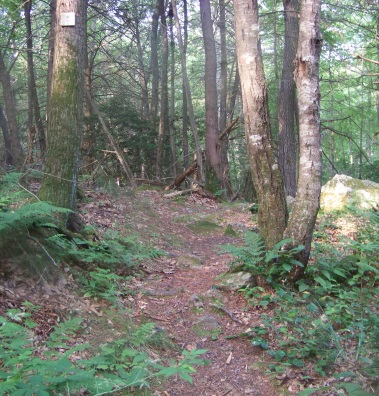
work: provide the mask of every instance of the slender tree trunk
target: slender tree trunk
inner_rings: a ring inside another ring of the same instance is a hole
[[[151,38],[151,44],[150,67],[152,79],[151,82],[151,95],[150,118],[154,131],[155,129],[156,118],[158,113],[159,89],[159,76],[158,53],[158,30],[159,18],[161,14],[160,7],[161,9],[161,0],[157,0],[155,9],[154,13],[152,17]]]
[[[240,79],[239,75],[238,66],[237,66],[235,71],[235,75],[232,88],[231,90],[231,94],[229,98],[228,104],[228,108],[227,112],[228,116],[227,118],[229,125],[233,120],[235,107],[236,105],[237,98],[240,92]]]
[[[149,106],[148,83],[149,79],[145,69],[143,53],[144,52],[142,47],[140,33],[140,23],[139,16],[136,11],[136,9],[138,6],[138,2],[135,0],[133,2],[134,14],[135,12],[134,21],[135,37],[137,48],[138,54],[138,58],[139,70],[138,70],[141,89],[141,112],[143,116],[147,119],[149,116]]]
[[[174,14],[176,28],[180,54],[183,82],[186,94],[188,110],[188,114],[194,140],[195,144],[196,160],[198,164],[198,180],[200,184],[205,184],[205,176],[203,164],[202,151],[199,137],[195,120],[194,112],[193,108],[192,97],[188,77],[182,37],[179,19],[177,12],[176,4],[176,0],[171,0],[173,14]]]
[[[283,177],[285,191],[287,196],[295,197],[297,188],[297,135],[295,125],[296,93],[296,85],[294,79],[294,71],[295,67],[294,62],[297,50],[299,30],[298,14],[299,10],[299,0],[283,0],[285,27],[285,37],[283,59],[282,75],[279,93],[278,110],[279,132],[279,144],[278,157]]]
[[[87,2],[83,0],[73,0],[69,2],[62,0],[58,0],[55,15],[55,47],[53,64],[48,122],[47,147],[45,159],[45,172],[41,188],[39,192],[39,197],[58,206],[75,209],[80,143],[80,137],[82,129],[84,92],[84,57],[85,23],[86,19],[85,15]],[[65,12],[75,12],[75,26],[60,26],[61,14]]]
[[[302,244],[304,248],[298,258],[304,267],[295,266],[289,277],[290,282],[294,282],[303,275],[308,262],[311,246],[312,235],[318,212],[321,189],[321,173],[322,169],[321,152],[320,113],[319,70],[319,65],[322,43],[322,38],[320,30],[320,21],[321,7],[320,0],[301,0],[299,40],[296,61],[295,79],[298,92],[299,116],[299,146],[300,154],[298,188],[295,201],[284,236],[294,239],[296,244]]]
[[[221,54],[220,71],[220,105],[219,130],[221,133],[227,128],[227,54],[226,31],[226,23],[225,0],[219,0],[220,16],[219,24],[220,38],[220,50]],[[232,195],[232,188],[229,171],[228,150],[229,143],[227,133],[224,138],[220,138],[220,165],[222,177],[222,184],[226,191],[224,195],[229,199]]]
[[[173,27],[172,18],[170,18],[170,72],[170,103],[169,120],[170,138],[171,160],[171,172],[174,179],[177,175],[177,168],[176,150],[175,127],[174,125],[175,121],[175,47]]]
[[[2,106],[0,106],[0,127],[2,131],[3,135],[5,152],[4,155],[4,162],[7,164],[11,164],[12,160],[11,151],[11,145],[9,135],[7,122]]]
[[[40,110],[37,89],[34,67],[33,52],[33,41],[31,25],[31,18],[32,0],[27,0],[24,4],[24,9],[26,28],[27,40],[26,38],[27,48],[28,81],[28,97],[29,101],[28,105],[29,109],[28,113],[28,128],[30,132],[32,132],[33,124],[33,120],[35,120],[35,126],[38,134],[38,138],[41,157],[43,158],[46,148],[46,141],[45,130]]]
[[[0,52],[0,81],[2,85],[3,97],[8,128],[10,147],[10,154],[8,158],[11,162],[9,164],[14,166],[18,169],[23,168],[24,158],[24,153],[22,148],[20,135],[17,120],[17,112],[15,94],[12,86],[10,74],[6,67],[1,50]]]
[[[57,5],[57,0],[52,0],[49,2],[50,22],[49,40],[48,57],[48,65],[47,88],[47,95],[46,114],[49,115],[49,110],[51,91],[52,79],[53,67],[55,47],[55,36],[56,24],[57,22],[55,17]]]
[[[165,133],[168,128],[168,55],[169,57],[168,48],[167,26],[165,13],[164,0],[160,0],[160,9],[161,31],[162,58],[161,73],[161,87],[160,110],[160,114],[158,136],[157,152],[156,163],[156,175],[159,179],[161,177],[162,169],[162,164],[164,149],[164,139]]]
[[[223,183],[220,159],[220,144],[219,137],[220,133],[218,127],[218,105],[217,82],[217,59],[215,43],[213,31],[213,23],[211,17],[211,8],[209,0],[200,0],[200,10],[203,36],[205,56],[205,100],[206,146],[207,190],[214,192],[219,190]]]
[[[234,0],[234,8],[236,37],[238,64],[241,83],[245,124],[245,131],[253,180],[258,199],[258,221],[260,233],[268,249],[272,248],[275,244],[281,240],[286,226],[287,215],[285,198],[280,169],[275,157],[271,139],[270,121],[268,111],[267,87],[264,75],[262,55],[259,34],[258,1]]]
[[[189,165],[189,160],[188,131],[188,112],[187,99],[184,84],[184,78],[183,81],[183,92],[182,99],[183,103],[182,112],[183,121],[182,121],[183,157],[183,168],[187,169]],[[186,57],[188,41],[188,17],[187,0],[183,0],[183,52],[185,59]],[[173,12],[170,13],[171,25],[173,21]]]

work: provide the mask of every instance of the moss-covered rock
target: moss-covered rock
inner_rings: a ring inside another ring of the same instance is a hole
[[[179,256],[177,260],[177,264],[178,268],[183,269],[193,269],[198,268],[203,265],[203,264],[202,260],[198,257],[194,255],[186,254],[182,254],[184,255]]]
[[[328,212],[345,209],[346,205],[353,205],[360,209],[370,209],[379,205],[379,184],[368,180],[363,180],[355,179],[346,175],[336,175],[329,181],[325,185],[322,189],[320,201],[322,211]]]

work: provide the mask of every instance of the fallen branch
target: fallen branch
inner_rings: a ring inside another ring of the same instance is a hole
[[[242,321],[237,318],[234,314],[225,307],[221,305],[213,304],[211,302],[210,306],[220,310],[227,314],[232,320],[242,325],[243,323]]]
[[[165,194],[162,196],[165,198],[172,198],[178,196],[180,196],[188,194],[195,192],[199,192],[200,190],[200,188],[190,188],[192,189],[188,189],[180,191],[176,191],[171,193]]]
[[[190,166],[185,169],[185,170],[181,175],[177,176],[173,183],[169,186],[166,187],[165,190],[169,190],[174,189],[179,187],[182,182],[186,180],[186,178],[197,171],[197,167],[198,167],[197,161],[194,161]]]

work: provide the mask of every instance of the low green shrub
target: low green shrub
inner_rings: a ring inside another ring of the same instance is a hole
[[[167,366],[155,358],[151,358],[144,348],[153,337],[155,325],[151,323],[144,324],[126,338],[121,338],[113,342],[101,346],[99,353],[94,353],[93,348],[87,344],[75,344],[75,335],[82,330],[81,319],[75,318],[64,322],[57,326],[43,345],[39,345],[38,341],[32,330],[36,325],[30,318],[30,313],[20,310],[12,310],[7,313],[7,317],[0,316],[0,394],[10,394],[16,396],[47,396],[56,394],[65,395],[83,394],[85,391],[92,395],[103,395],[134,387],[148,387],[155,378],[166,378],[177,374],[181,378],[192,383],[191,375],[195,372],[195,365],[203,365],[208,362],[199,357],[207,351],[201,350],[183,351],[182,358],[178,363],[172,362]]]

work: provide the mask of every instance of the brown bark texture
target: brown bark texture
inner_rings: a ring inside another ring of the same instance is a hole
[[[55,45],[54,52],[48,119],[47,140],[47,147],[43,182],[39,193],[39,197],[58,206],[75,209],[80,142],[80,138],[82,129],[84,92],[84,54],[86,0],[58,0],[54,17],[55,21],[54,41]],[[75,26],[61,26],[61,13],[73,12],[75,16]]]
[[[245,129],[249,157],[253,180],[258,199],[258,220],[261,236],[265,242],[267,249],[271,248],[282,239],[286,224],[286,205],[280,169],[274,154],[274,149],[271,142],[271,135],[268,108],[267,88],[264,73],[259,34],[258,1],[234,0],[235,29],[236,33],[237,54],[242,93]]]
[[[319,64],[322,45],[322,36],[320,30],[320,19],[321,9],[320,0],[301,0],[299,43],[297,52],[295,77],[298,93],[299,119],[299,173],[297,194],[284,237],[294,239],[295,243],[304,245],[304,249],[300,254],[298,258],[304,267],[295,267],[290,275],[290,279],[293,283],[302,276],[305,270],[309,257],[313,232],[319,207],[321,188],[321,173],[322,169],[321,152],[320,113],[319,70]]]
[[[200,0],[200,9],[203,37],[205,57],[205,112],[206,134],[205,138],[206,146],[207,178],[207,188],[211,190],[219,190],[222,185],[223,180],[220,161],[220,148],[218,122],[218,107],[217,84],[217,59],[214,35],[213,30],[213,24],[211,16],[211,8],[209,0]]]
[[[24,154],[22,147],[17,120],[17,111],[15,95],[11,80],[11,77],[4,60],[3,55],[0,50],[0,81],[2,85],[3,96],[6,120],[7,120],[9,138],[10,148],[10,152],[8,157],[9,163],[19,169],[23,168]]]
[[[156,160],[156,175],[159,179],[161,177],[162,169],[162,163],[164,151],[164,137],[166,132],[168,128],[168,59],[169,53],[168,48],[167,25],[166,21],[165,12],[164,1],[162,0],[160,2],[161,39],[162,53],[161,80],[161,88],[160,109],[160,113],[158,135],[157,149]]]
[[[294,78],[295,60],[298,42],[299,28],[299,20],[298,16],[299,10],[299,0],[283,0],[283,4],[285,25],[285,33],[281,82],[279,91],[278,114],[279,130],[278,153],[278,158],[282,173],[286,196],[290,196],[295,197],[297,186],[297,132],[295,127],[296,93],[296,86]]]

